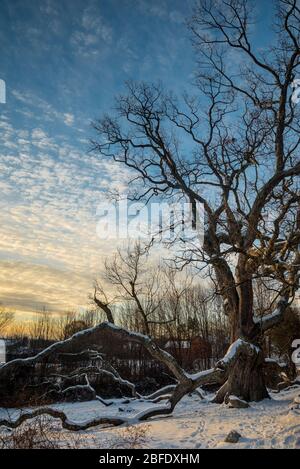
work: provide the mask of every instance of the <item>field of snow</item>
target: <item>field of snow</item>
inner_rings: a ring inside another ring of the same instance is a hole
[[[252,403],[249,409],[234,409],[210,403],[208,398],[202,401],[196,394],[187,397],[178,404],[173,416],[153,419],[145,423],[136,424],[146,431],[143,444],[143,448],[186,449],[217,448],[300,448],[300,410],[291,410],[292,403],[296,396],[300,396],[300,386],[277,394],[272,394],[272,400],[265,400],[259,403]],[[112,406],[107,408],[97,401],[69,404],[58,404],[52,407],[64,410],[72,421],[84,421],[100,415],[128,415],[132,416],[146,407],[149,403],[134,401],[124,405],[120,399]],[[124,439],[124,428],[110,428],[102,429],[98,427],[76,434],[77,446],[86,448],[92,447],[101,448],[122,447],[122,440],[126,448],[126,439]],[[243,436],[237,444],[229,444],[224,442],[227,435],[231,430],[235,430]],[[14,419],[20,411],[10,409],[9,414]],[[8,417],[7,409],[1,408],[0,417]],[[65,437],[73,439],[74,433],[64,431]]]

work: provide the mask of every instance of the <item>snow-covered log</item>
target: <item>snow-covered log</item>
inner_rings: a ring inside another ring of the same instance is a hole
[[[114,417],[101,417],[94,419],[82,422],[74,422],[70,420],[64,412],[48,407],[43,407],[30,411],[22,412],[18,418],[14,420],[10,419],[4,419],[0,420],[0,427],[3,426],[10,428],[17,428],[25,422],[32,419],[40,416],[47,415],[60,420],[63,428],[73,431],[78,431],[101,425],[109,425],[116,426],[124,424],[126,422],[126,418]]]

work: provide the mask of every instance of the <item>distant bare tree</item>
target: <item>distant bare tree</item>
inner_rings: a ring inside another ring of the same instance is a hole
[[[41,340],[45,340],[47,341],[53,338],[54,332],[54,321],[52,316],[50,312],[45,310],[38,313],[34,321],[32,321],[31,326],[29,330],[30,336],[32,339]]]
[[[4,310],[0,310],[0,334],[1,334],[11,325],[14,320],[14,313],[12,312],[6,311],[3,309]]]
[[[114,322],[114,315],[110,306],[117,301],[121,305],[129,302],[133,306],[127,309],[127,311],[137,315],[142,326],[142,332],[150,336],[156,327],[174,322],[181,297],[187,289],[192,280],[187,277],[180,283],[176,281],[177,271],[159,264],[151,267],[147,261],[150,247],[137,242],[125,251],[119,250],[112,260],[106,262],[104,276],[103,280],[115,291],[113,298],[109,301],[104,289],[97,281],[94,298],[95,304],[102,309],[105,313],[109,322]],[[169,313],[171,308],[167,308],[167,302],[173,300],[171,316]]]

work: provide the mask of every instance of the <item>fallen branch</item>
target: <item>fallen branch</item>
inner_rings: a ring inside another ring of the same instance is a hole
[[[120,425],[137,421],[142,421],[158,415],[164,415],[171,414],[179,401],[187,394],[194,391],[202,385],[214,382],[223,384],[226,374],[225,366],[215,368],[199,373],[193,374],[189,374],[184,371],[176,361],[174,357],[159,347],[150,337],[121,328],[113,324],[105,322],[94,327],[77,333],[64,341],[58,342],[44,350],[34,357],[14,360],[5,364],[0,370],[0,378],[10,379],[19,367],[25,367],[34,365],[48,358],[56,353],[60,353],[67,352],[70,346],[75,347],[80,345],[83,339],[88,339],[95,343],[100,332],[108,331],[120,340],[138,343],[144,346],[151,356],[156,359],[166,367],[175,377],[177,381],[176,385],[166,387],[147,397],[147,400],[156,399],[163,395],[171,393],[165,404],[149,408],[130,418],[122,417],[100,417],[87,422],[81,423],[71,422],[63,412],[58,411],[48,408],[42,408],[21,415],[17,420],[12,423],[6,420],[0,421],[0,425],[10,426],[12,429],[21,424],[26,420],[33,418],[40,415],[46,414],[60,419],[64,428],[71,430],[82,430],[90,427],[107,424],[110,425]],[[112,374],[117,381],[123,384],[128,382],[114,374],[112,370],[104,370],[100,369],[98,373]],[[85,386],[91,387],[86,374],[87,383]]]
[[[70,420],[64,412],[60,411],[48,407],[46,408],[41,408],[28,412],[21,413],[19,417],[15,420],[7,419],[0,420],[0,426],[4,426],[10,428],[16,428],[23,424],[25,421],[30,420],[39,416],[47,415],[60,420],[63,428],[69,430],[74,431],[78,431],[101,425],[107,425],[118,426],[124,424],[126,421],[126,419],[117,417],[107,418],[109,417],[101,417],[84,422],[74,422]]]
[[[174,391],[176,387],[176,385],[169,385],[160,389],[149,395],[145,396],[139,395],[139,397],[145,400],[149,400],[151,401],[163,395],[170,393]]]

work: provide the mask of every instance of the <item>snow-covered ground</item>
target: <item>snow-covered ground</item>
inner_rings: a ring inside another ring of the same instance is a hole
[[[208,399],[202,400],[196,395],[186,397],[176,408],[173,416],[158,418],[137,425],[147,429],[145,436],[144,448],[184,449],[219,448],[300,448],[300,410],[291,410],[293,400],[300,395],[300,387],[272,395],[272,400],[265,400],[259,403],[252,403],[249,409],[234,409],[210,403]],[[72,421],[83,421],[102,415],[133,415],[149,406],[149,403],[133,401],[128,404],[122,404],[120,399],[112,406],[107,408],[97,401],[69,404],[58,404],[52,407],[64,410]],[[115,446],[122,447],[122,440],[126,448],[125,427],[119,428],[100,429],[99,427],[78,433],[79,447],[111,448]],[[223,442],[231,430],[235,430],[243,436],[237,444],[230,444]],[[7,409],[0,408],[0,418],[8,418]],[[9,410],[10,418],[15,418],[20,410]],[[63,431],[72,438],[72,433]]]

